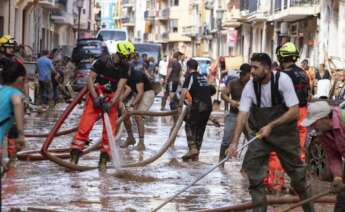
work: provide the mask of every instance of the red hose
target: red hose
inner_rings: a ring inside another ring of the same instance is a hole
[[[209,209],[199,211],[202,212],[221,212],[236,211],[240,211],[249,210],[253,208],[255,206],[251,203],[253,202],[245,202],[247,203],[243,203],[231,206],[219,208]],[[301,200],[299,198],[295,196],[296,197],[290,197],[268,198],[267,203],[269,205],[275,205],[288,204],[297,203]],[[329,197],[324,197],[314,201],[314,203],[321,203],[330,204],[334,204],[336,200],[334,196],[327,196]]]
[[[55,124],[53,128],[49,133],[41,149],[41,153],[42,155],[48,157],[46,158],[50,158],[51,155],[50,154],[48,151],[48,149],[53,140],[61,126],[64,122],[65,120],[74,108],[82,99],[88,92],[88,91],[87,87],[84,87],[78,95],[68,106]]]
[[[61,136],[63,135],[67,135],[73,132],[77,131],[78,127],[73,127],[73,128],[61,131],[57,133],[56,133],[55,137]],[[48,137],[49,133],[44,133],[46,134],[25,134],[25,137],[30,138],[44,138]]]

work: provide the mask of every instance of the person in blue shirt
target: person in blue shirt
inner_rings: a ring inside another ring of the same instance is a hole
[[[15,137],[16,137],[16,145],[17,151],[21,150],[25,146],[24,129],[24,107],[23,100],[24,96],[23,92],[25,84],[26,78],[26,71],[23,65],[15,62],[10,65],[6,67],[2,73],[3,84],[0,88],[0,148],[0,156],[1,174],[4,168],[6,171],[6,163],[1,159],[6,155],[7,151],[6,146],[6,136],[11,128],[15,124],[17,129]]]
[[[37,68],[39,83],[39,87],[41,102],[42,104],[47,105],[48,101],[52,99],[53,92],[52,87],[52,74],[56,72],[55,71],[52,61],[48,57],[49,52],[47,50],[43,50],[45,51],[42,51],[42,55],[37,61]],[[57,72],[55,76],[57,76],[58,78],[59,74]]]

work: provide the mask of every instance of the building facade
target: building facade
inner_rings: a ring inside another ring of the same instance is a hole
[[[0,35],[10,34],[10,35],[14,36],[18,44],[22,44],[31,47],[34,54],[36,54],[45,49],[50,50],[57,48],[73,48],[75,45],[77,37],[78,15],[77,0],[0,0],[0,5],[3,5],[0,9]],[[82,9],[81,10],[81,33],[95,33],[99,27],[99,17],[95,14],[99,13],[98,7],[96,5],[96,0],[84,0]]]

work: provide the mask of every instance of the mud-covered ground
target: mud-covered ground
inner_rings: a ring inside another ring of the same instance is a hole
[[[186,139],[183,127],[180,130],[174,147],[153,163],[143,167],[125,169],[126,177],[117,176],[114,169],[110,169],[105,173],[101,173],[97,170],[82,172],[70,172],[50,161],[17,161],[16,167],[9,172],[2,178],[1,205],[2,211],[9,211],[14,208],[22,211],[44,209],[59,211],[150,211],[176,192],[183,188],[218,161],[218,154],[222,136],[222,129],[214,126],[208,126],[205,134],[204,141],[200,155],[199,162],[182,162],[180,158],[186,151]],[[231,205],[249,200],[246,178],[239,173],[241,164],[238,159],[227,162],[224,170],[217,169],[163,208],[161,211],[193,211]],[[131,148],[122,150],[122,157],[125,162],[132,162],[145,159],[156,153],[167,139],[172,123],[171,117],[147,117],[145,120],[146,132],[145,136],[146,150],[140,153]],[[28,133],[41,133],[48,132],[56,121],[66,105],[60,104],[55,109],[38,115],[34,113],[27,118],[26,128]],[[62,128],[66,129],[77,125],[83,106],[78,106],[66,121]],[[50,148],[68,148],[70,144],[73,134],[56,138]],[[99,152],[92,152],[81,159],[80,164],[89,165],[98,165]],[[45,139],[30,138],[25,150],[39,150]],[[102,128],[99,122],[90,135],[94,142],[100,137]],[[317,211],[332,211],[330,205],[317,207]],[[158,111],[161,100],[157,99],[151,110]],[[316,191],[321,191],[326,185],[320,187],[314,186]],[[126,139],[126,134],[122,131],[122,140]],[[270,208],[270,211],[277,211],[277,209]]]

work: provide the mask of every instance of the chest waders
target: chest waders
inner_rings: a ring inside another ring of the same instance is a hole
[[[310,187],[306,180],[305,167],[303,163],[300,159],[300,150],[299,139],[296,120],[290,122],[274,128],[269,136],[261,140],[258,140],[250,144],[246,153],[243,164],[243,168],[247,175],[249,180],[249,191],[251,195],[253,203],[256,207],[252,211],[259,212],[263,212],[267,211],[267,201],[265,193],[264,179],[267,174],[269,154],[274,150],[277,154],[279,159],[284,169],[291,178],[291,185],[298,194],[301,199],[305,199],[311,196],[310,193]],[[260,107],[261,101],[261,86],[259,83],[253,82],[257,103],[256,105],[252,105],[248,121],[249,127],[251,131],[250,137],[254,137],[253,132],[257,132],[263,127],[274,120],[280,117],[288,110],[283,101],[278,89],[279,72],[277,72],[275,78],[272,72],[271,87],[271,91],[272,107]],[[313,203],[307,203],[303,206],[304,212],[314,212]]]

